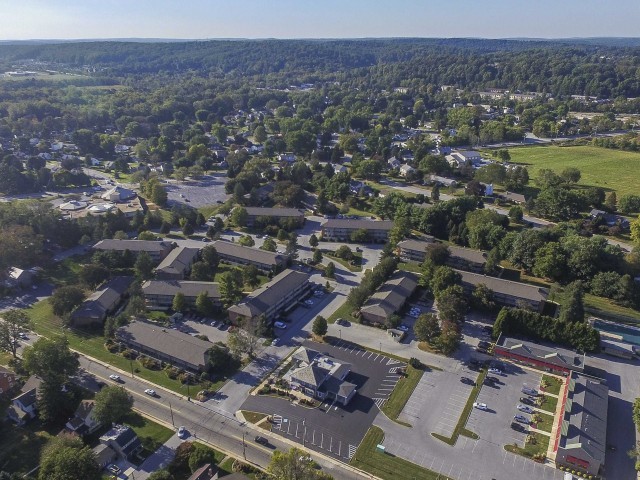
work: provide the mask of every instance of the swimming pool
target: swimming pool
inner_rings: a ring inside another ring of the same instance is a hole
[[[640,346],[640,328],[606,322],[599,320],[594,320],[593,327],[602,332],[609,333],[618,336],[624,341],[635,345]]]

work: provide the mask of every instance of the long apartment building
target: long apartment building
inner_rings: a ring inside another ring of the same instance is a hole
[[[254,291],[238,304],[229,308],[228,312],[231,322],[236,323],[246,319],[252,319],[264,315],[267,320],[272,320],[279,314],[295,306],[306,294],[311,289],[310,275],[289,269],[287,269],[274,277],[271,281]]]
[[[358,231],[363,230],[367,232],[367,242],[372,243],[382,243],[386,242],[389,236],[389,232],[393,227],[393,221],[387,220],[381,221],[377,221],[357,219],[330,219],[321,226],[321,231],[322,239],[327,241],[344,242],[351,241],[352,235]]]
[[[215,247],[220,259],[224,262],[239,266],[254,265],[260,270],[266,273],[277,273],[286,267],[290,259],[289,256],[255,248],[243,246],[236,243],[223,240],[218,240],[210,244]]]
[[[169,254],[176,244],[172,242],[162,241],[106,239],[98,242],[93,246],[93,250],[102,251],[114,251],[122,253],[128,250],[135,255],[144,252],[148,253],[152,260],[156,262],[160,262]]]
[[[390,316],[401,310],[405,303],[414,292],[417,286],[418,277],[415,273],[399,271],[393,274],[391,278],[381,285],[360,310],[363,319],[371,323],[384,325]]]
[[[448,246],[449,255],[445,263],[452,268],[456,268],[473,272],[482,272],[486,263],[486,253],[482,251],[452,245]],[[417,262],[422,263],[425,259],[428,250],[437,244],[432,236],[424,240],[405,240],[398,243],[398,247],[400,256],[404,261]]]
[[[186,247],[182,246],[171,251],[154,270],[155,275],[157,279],[168,280],[181,280],[185,278],[190,271],[192,264],[198,259],[200,248]]]
[[[244,207],[247,213],[246,226],[250,228],[260,224],[265,225],[275,223],[279,223],[283,220],[292,220],[300,228],[305,222],[304,212],[298,209],[290,208],[249,207]]]
[[[206,292],[216,308],[222,308],[221,297],[218,283],[213,282],[174,280],[149,280],[141,284],[146,306],[150,310],[168,310],[172,308],[174,296],[178,293],[184,294],[186,308],[195,308],[197,298],[201,293]]]

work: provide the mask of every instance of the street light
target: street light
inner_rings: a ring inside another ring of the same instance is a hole
[[[242,433],[243,451],[243,457],[245,461],[246,459],[246,447],[245,436],[246,432],[244,432]]]
[[[339,329],[340,340],[341,342],[341,329]]]

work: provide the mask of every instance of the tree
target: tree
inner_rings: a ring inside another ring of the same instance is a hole
[[[417,339],[423,342],[430,342],[440,335],[441,332],[438,319],[435,314],[428,313],[422,314],[416,319],[414,326],[414,333]]]
[[[199,314],[205,317],[209,317],[213,315],[215,311],[215,307],[213,301],[209,296],[208,291],[204,291],[197,295],[195,306]]]
[[[627,214],[632,213],[636,213],[640,212],[640,195],[627,194],[621,197],[618,203],[618,210],[623,213]]]
[[[583,282],[577,281],[568,285],[565,289],[563,302],[560,309],[559,320],[566,322],[584,322],[584,304],[583,299],[584,295],[582,283]]]
[[[319,337],[323,337],[327,334],[328,328],[327,320],[322,316],[317,316],[313,323],[312,332]]]
[[[75,286],[70,285],[59,287],[49,299],[53,309],[53,313],[58,316],[63,316],[69,313],[79,305],[82,303],[85,297],[84,291],[80,288]]]
[[[461,276],[458,272],[447,266],[438,266],[435,270],[430,282],[430,287],[436,298],[440,292],[460,282]]]
[[[110,274],[110,270],[101,265],[93,264],[87,264],[82,266],[79,275],[81,282],[93,288],[100,284],[104,281],[109,278]]]
[[[272,455],[271,460],[267,468],[267,472],[276,480],[333,480],[331,476],[318,470],[315,463],[308,456],[305,452],[294,447],[287,452],[282,452],[278,450],[274,451]]]
[[[315,250],[313,254],[312,260],[314,264],[318,264],[322,262],[322,260],[323,256],[321,251],[319,250]]]
[[[349,260],[353,259],[353,253],[351,249],[346,245],[341,245],[335,252],[335,256],[344,260],[350,261]]]
[[[248,265],[243,268],[242,273],[244,284],[248,286],[249,288],[254,289],[261,283],[258,277],[260,272],[255,265]]]
[[[189,456],[188,463],[189,468],[192,473],[196,471],[199,468],[208,463],[213,465],[216,461],[215,459],[214,452],[209,448],[194,442],[192,450]]]
[[[106,386],[96,393],[93,414],[94,418],[99,422],[107,425],[118,422],[132,411],[133,402],[133,398],[124,388],[117,386]]]
[[[436,203],[439,201],[440,197],[440,188],[439,183],[436,183],[432,188],[431,190],[430,197],[433,202]]]
[[[247,320],[243,322],[242,327],[236,329],[229,334],[227,341],[229,348],[234,355],[241,356],[244,354],[251,358],[253,356],[255,349],[259,343],[260,338],[256,334],[256,325],[254,320]]]
[[[264,126],[260,125],[255,128],[253,133],[254,139],[257,143],[263,143],[267,138],[266,130]]]
[[[520,223],[523,219],[523,210],[521,206],[517,205],[510,207],[508,214],[510,220],[511,219],[512,221]]]
[[[84,445],[81,439],[64,434],[52,438],[45,447],[41,455],[38,476],[38,480],[98,480],[102,479],[99,465],[97,464],[95,454],[90,447]]]
[[[324,275],[325,277],[330,278],[335,278],[335,265],[333,262],[329,262],[325,268]]]
[[[231,213],[230,218],[231,223],[236,226],[240,227],[244,227],[246,224],[248,216],[247,210],[243,207],[235,207]]]
[[[275,252],[277,251],[277,246],[275,242],[271,237],[267,237],[260,248],[266,251]]]
[[[615,191],[611,191],[606,195],[605,204],[605,205],[610,211],[615,212],[617,207],[617,196]]]
[[[134,266],[135,273],[137,278],[141,280],[146,280],[151,278],[153,274],[154,263],[150,256],[147,252],[143,251],[138,254]]]
[[[218,373],[227,371],[231,369],[230,367],[234,364],[234,360],[231,354],[228,346],[221,342],[217,342],[207,351],[208,365],[208,369],[209,371]]]
[[[222,302],[226,307],[230,306],[238,302],[242,297],[242,293],[241,286],[232,272],[226,272],[221,275],[219,286]]]
[[[461,339],[461,335],[457,329],[449,324],[446,328],[443,328],[441,335],[437,339],[437,347],[441,350],[443,354],[448,355],[452,354],[458,347]]]
[[[175,480],[175,477],[166,469],[155,470],[148,478],[147,476],[147,480]]]
[[[210,281],[212,276],[212,270],[208,264],[203,261],[196,261],[191,267],[190,279],[196,281]]]
[[[251,247],[255,246],[255,241],[252,236],[248,235],[242,235],[238,240],[238,244],[242,245],[243,246]]]
[[[639,246],[640,246],[640,216],[630,224],[631,238],[634,243]]]
[[[312,233],[309,239],[309,243],[312,248],[316,248],[319,244],[319,241],[316,235]]]
[[[466,312],[468,308],[466,297],[461,286],[457,285],[453,285],[439,292],[436,296],[436,302],[439,314],[439,317],[443,323],[446,322],[453,323],[460,326],[464,321]]]
[[[0,320],[0,349],[11,353],[14,359],[17,358],[17,347],[19,344],[20,333],[28,329],[29,322],[29,318],[25,311],[23,310],[12,309],[2,313],[2,320]]]
[[[570,184],[574,184],[578,182],[581,178],[581,174],[580,170],[574,167],[568,167],[563,170],[560,176],[565,183]]]
[[[478,284],[474,287],[471,298],[471,303],[473,307],[479,310],[489,312],[496,310],[496,303],[494,297],[494,292],[484,284]]]
[[[172,309],[176,312],[183,312],[185,308],[186,304],[185,296],[182,292],[178,292],[174,295],[172,303]]]

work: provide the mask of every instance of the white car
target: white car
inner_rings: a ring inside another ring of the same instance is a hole
[[[487,406],[485,403],[475,402],[473,403],[473,407],[482,410],[487,410]]]
[[[280,329],[286,329],[287,327],[287,325],[285,323],[276,321],[278,322],[276,322],[274,323],[274,327]]]
[[[488,373],[496,374],[498,375],[502,375],[503,373],[500,369],[496,368],[489,368],[488,371]]]
[[[406,325],[402,324],[397,327],[400,331],[407,332],[409,331],[409,327]]]
[[[180,426],[178,430],[178,437],[183,439],[186,434],[186,429],[184,426]]]
[[[314,304],[313,300],[309,299],[308,299],[304,301],[305,304],[309,306],[312,306]]]
[[[150,396],[151,396],[155,397],[156,393],[155,390],[151,389],[145,389],[144,392],[146,394]]]
[[[115,374],[108,375],[111,380],[119,382],[120,380],[120,376]]]

